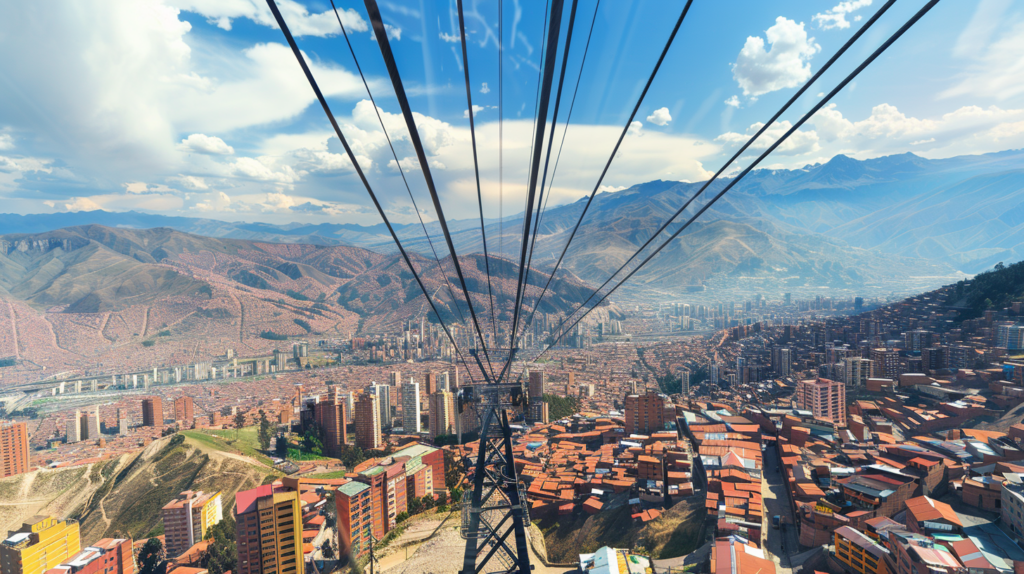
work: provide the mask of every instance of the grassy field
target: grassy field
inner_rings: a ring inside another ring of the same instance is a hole
[[[236,452],[257,460],[269,466],[274,465],[268,456],[262,453],[258,438],[258,426],[255,425],[238,430],[222,430],[210,429],[181,431],[183,434],[212,448],[224,452]]]
[[[344,478],[347,472],[347,471],[340,470],[338,471],[333,471],[309,475],[310,478],[325,479],[329,479]]]
[[[326,457],[310,453],[302,452],[300,449],[288,448],[288,459],[295,461],[307,461],[328,460],[329,457]]]

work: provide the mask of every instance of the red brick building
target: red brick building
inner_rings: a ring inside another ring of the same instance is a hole
[[[142,400],[143,421],[142,425],[153,427],[163,425],[163,412],[162,399],[159,397],[150,397]]]
[[[0,477],[7,477],[27,472],[29,463],[28,435],[26,422],[5,422],[0,424]]]
[[[674,420],[675,409],[666,395],[653,391],[649,391],[641,396],[632,394],[625,397],[625,432],[632,434],[645,434],[665,430],[666,423]]]
[[[191,426],[194,418],[194,405],[192,397],[183,396],[174,400],[174,420],[184,422],[187,426]]]
[[[350,555],[354,558],[361,556],[370,550],[370,535],[372,528],[372,492],[370,486],[361,482],[353,481],[339,487],[334,496],[336,508],[338,531],[338,547],[341,555]]]

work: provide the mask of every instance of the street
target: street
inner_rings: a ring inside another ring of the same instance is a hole
[[[789,571],[791,567],[789,557],[800,552],[798,536],[795,519],[788,502],[788,495],[779,464],[775,444],[770,444],[763,455],[763,478],[762,495],[767,537],[764,547],[781,570]],[[783,523],[778,530],[772,527],[772,518],[775,514],[781,516]]]

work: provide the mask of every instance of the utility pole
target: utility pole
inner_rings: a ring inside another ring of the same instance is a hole
[[[378,541],[373,534],[371,528],[371,532],[369,533],[370,541],[370,574],[375,574],[375,564],[376,560],[375,555],[375,545]]]

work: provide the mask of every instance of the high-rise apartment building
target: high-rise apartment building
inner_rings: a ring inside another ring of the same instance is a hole
[[[691,372],[687,369],[681,369],[680,373],[681,383],[681,394],[685,396],[689,395],[690,391],[690,378]]]
[[[372,528],[372,492],[369,485],[356,481],[352,481],[340,486],[334,494],[334,499],[336,508],[338,545],[339,553],[343,556],[350,555],[356,559],[369,551]]]
[[[846,387],[843,383],[823,378],[804,380],[798,382],[795,397],[798,408],[811,411],[816,418],[827,420],[840,425],[845,425],[846,417]]]
[[[391,456],[381,460],[378,464],[359,473],[356,480],[369,486],[370,513],[369,528],[375,537],[380,538],[397,526],[397,514],[407,511],[407,501],[409,497],[421,497],[433,493],[435,489],[443,488],[444,465],[443,454],[441,450],[423,445],[417,444],[396,452]],[[363,521],[364,529],[367,524]]]
[[[26,422],[6,422],[0,422],[0,478],[12,476],[28,472],[29,461],[28,434]]]
[[[871,359],[874,364],[874,370],[875,376],[894,380],[898,378],[900,374],[900,366],[899,353],[896,349],[880,348],[871,349]]]
[[[238,557],[237,574],[304,574],[304,557],[302,541],[302,521],[300,492],[296,489],[284,486],[280,481],[236,494],[236,540]]]
[[[400,371],[393,371],[388,373],[388,385],[394,387],[398,387],[401,383],[401,375]]]
[[[347,444],[347,420],[344,399],[339,397],[335,386],[329,392],[326,400],[321,400],[313,406],[315,423],[322,428],[325,453],[329,456],[340,456],[342,451]]]
[[[432,439],[442,435],[454,434],[454,411],[453,396],[450,392],[439,390],[430,396],[428,405],[429,413],[429,432]]]
[[[76,410],[71,417],[65,419],[65,443],[69,444],[78,442],[82,440],[81,433],[82,432],[81,415],[80,411]]]
[[[859,357],[847,357],[843,359],[844,369],[844,376],[843,381],[845,382],[847,389],[853,390],[866,388],[867,379],[874,377],[874,363],[872,360]]]
[[[119,408],[117,411],[117,420],[118,434],[123,435],[127,435],[129,431],[130,424],[130,420],[127,414],[127,409]]]
[[[9,531],[7,539],[0,543],[0,571],[4,574],[40,574],[66,561],[81,550],[79,527],[78,522],[73,520],[61,521],[51,516],[35,516],[15,531]]]
[[[995,341],[995,347],[1002,348],[1009,350],[1019,350],[1024,349],[1024,325],[1016,324],[1002,324],[996,326]]]
[[[427,397],[433,395],[437,390],[437,377],[435,373],[431,372],[426,375],[426,385],[424,390]]]
[[[377,394],[364,393],[359,398],[355,406],[356,445],[365,450],[374,450],[380,447],[382,443],[379,404]]]
[[[194,407],[193,398],[186,396],[175,399],[174,404],[174,421],[182,421],[186,426],[191,427],[194,419]]]
[[[632,394],[625,396],[625,432],[632,434],[645,434],[665,430],[667,422],[674,420],[675,408],[666,395],[653,391],[649,391],[642,395]]]
[[[164,528],[166,556],[170,559],[178,557],[194,545],[204,539],[209,529],[223,519],[222,499],[221,492],[205,493],[201,491],[185,491],[162,508],[161,515]]]
[[[142,400],[143,419],[142,426],[147,426],[151,427],[162,426],[164,421],[162,401],[161,397],[152,397]]]
[[[402,417],[403,429],[405,434],[415,434],[419,433],[421,429],[420,422],[420,397],[419,384],[415,382],[410,378],[409,382],[403,384],[401,388]]]
[[[386,385],[380,385],[374,382],[368,390],[378,396],[378,402],[380,423],[382,428],[392,428],[391,403],[391,387]]]
[[[540,400],[546,391],[546,372],[542,370],[537,370],[529,372],[529,382],[528,391],[531,402],[535,400]]]
[[[79,420],[81,427],[79,440],[98,440],[100,438],[100,430],[99,407],[97,406],[79,416]]]

